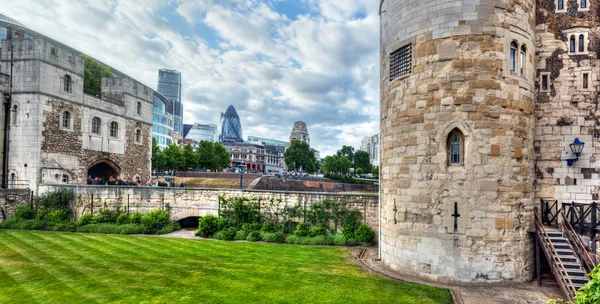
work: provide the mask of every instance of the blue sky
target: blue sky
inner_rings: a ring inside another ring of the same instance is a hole
[[[379,0],[299,0],[295,1],[273,0],[148,0],[142,1],[108,0],[67,1],[4,0],[1,10],[31,28],[65,43],[104,62],[155,89],[158,69],[165,68],[180,70],[183,82],[184,123],[217,123],[220,113],[232,103],[240,115],[245,137],[251,135],[287,141],[294,121],[301,120],[307,123],[313,147],[321,151],[322,157],[332,154],[343,145],[360,146],[361,138],[377,133],[379,128],[379,19],[377,12]]]

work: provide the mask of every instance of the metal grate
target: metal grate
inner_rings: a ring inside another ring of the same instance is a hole
[[[401,76],[410,74],[412,70],[412,43],[398,49],[390,54],[390,82],[396,78]]]

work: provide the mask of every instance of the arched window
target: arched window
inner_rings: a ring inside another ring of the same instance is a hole
[[[558,0],[558,5],[557,3],[558,8],[556,9],[560,10],[564,10],[564,0]]]
[[[17,180],[16,175],[15,173],[11,173],[10,180],[10,185],[11,187],[9,188],[15,188],[16,186],[16,184]]]
[[[570,53],[574,53],[576,48],[575,47],[575,35],[571,35],[570,38],[569,42],[570,44],[569,51]]]
[[[63,79],[64,91],[70,92],[71,90],[71,77],[68,75],[64,75]]]
[[[448,165],[455,166],[459,166],[463,164],[464,154],[464,137],[462,133],[457,129],[455,129],[448,135],[448,139],[447,143],[448,149]]]
[[[117,122],[114,122],[114,121],[110,123],[110,137],[117,138],[118,138],[118,126]]]
[[[518,48],[516,42],[512,41],[510,45],[510,72],[512,73],[516,73],[517,65],[517,52]]]
[[[520,54],[521,58],[520,67],[520,72],[521,76],[525,77],[526,67],[526,48],[523,44],[523,46],[521,46],[521,50]]]
[[[136,130],[135,139],[136,143],[141,143],[142,133],[141,135],[141,130],[137,129],[139,130]]]
[[[140,115],[141,115],[142,110],[142,106],[141,102],[137,102],[137,114]]]
[[[584,35],[582,34],[579,35],[578,43],[579,43],[578,47],[578,51],[580,52],[584,52],[584,45],[585,47],[584,40]]]
[[[18,124],[18,106],[16,105],[14,105],[12,111],[11,123],[14,124]]]
[[[101,122],[100,118],[96,117],[95,116],[92,120],[91,133],[95,134],[100,135],[100,130]]]
[[[70,122],[71,116],[69,111],[65,111],[64,113],[63,111],[62,123],[62,127],[66,129],[70,129]]]

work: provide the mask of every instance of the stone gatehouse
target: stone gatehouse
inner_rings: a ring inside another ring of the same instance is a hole
[[[18,35],[11,40],[3,40],[0,61],[0,71],[4,79],[10,79],[12,74],[12,89],[7,86],[0,86],[0,98],[3,102],[10,95],[8,116],[3,107],[0,116],[1,135],[3,139],[5,117],[8,118],[8,144],[0,150],[8,154],[6,177],[8,186],[26,186],[35,191],[40,183],[85,183],[87,176],[106,178],[113,176],[149,178],[150,172],[150,162],[153,90],[130,78],[120,77],[102,79],[100,96],[94,96],[84,93],[84,59],[39,38],[28,39]]]
[[[381,31],[381,192],[381,258],[388,267],[437,281],[473,283],[505,283],[529,281],[533,276],[534,265],[533,210],[541,199],[557,199],[561,201],[591,202],[598,199],[600,172],[597,162],[600,133],[600,114],[598,107],[600,28],[597,1],[519,0],[439,0],[433,1],[381,0],[380,5]],[[577,160],[570,147],[576,139],[586,144]]]

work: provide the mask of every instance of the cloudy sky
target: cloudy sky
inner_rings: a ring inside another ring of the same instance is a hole
[[[332,154],[346,143],[358,148],[363,137],[377,133],[379,126],[379,33],[378,0],[142,0],[3,0],[0,10],[34,30],[60,41],[96,58],[156,89],[158,68],[176,69],[182,73],[183,87],[184,123],[218,123],[219,113],[232,103],[240,115],[244,134],[288,141],[294,120],[301,120],[307,123],[313,147],[321,151],[322,157]]]

